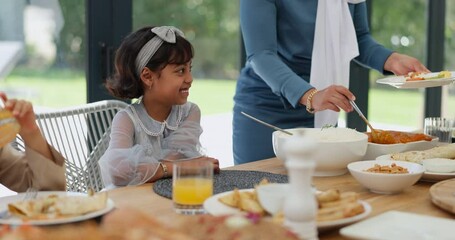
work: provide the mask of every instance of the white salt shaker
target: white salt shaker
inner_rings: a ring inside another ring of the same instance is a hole
[[[285,218],[284,225],[289,229],[298,235],[300,239],[318,239],[317,225],[316,221],[317,209],[317,204],[312,187],[312,178],[315,167],[315,161],[313,158],[313,153],[317,143],[312,139],[303,135],[295,135],[287,139],[284,147],[286,156],[285,165],[288,171],[290,187],[289,195],[287,195],[284,204],[284,216]]]

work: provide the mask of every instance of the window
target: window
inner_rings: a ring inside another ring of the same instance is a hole
[[[426,0],[401,1],[387,0],[380,1],[372,1],[371,31],[374,38],[386,47],[395,51],[412,56],[425,63],[426,35]],[[376,84],[376,80],[385,76],[375,71],[370,71],[370,78],[369,105],[369,119],[373,125],[380,129],[414,130],[422,128],[424,113],[424,90],[420,89],[397,89],[387,85]]]
[[[11,97],[28,99],[33,102],[35,106],[60,107],[85,103],[86,99],[85,74],[85,1],[79,0],[28,0],[3,0],[0,10],[0,89],[5,92]]]
[[[455,71],[455,55],[453,54],[455,51],[455,2],[451,1],[446,1],[446,20],[445,43],[445,54],[444,59],[445,63],[444,68],[450,71]],[[443,87],[442,92],[442,116],[449,118],[455,118],[455,83],[447,86]]]

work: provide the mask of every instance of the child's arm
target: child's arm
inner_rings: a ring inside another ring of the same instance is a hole
[[[35,114],[31,103],[24,100],[8,99],[5,93],[0,92],[0,98],[3,103],[5,109],[11,111],[21,128],[19,133],[23,139],[25,144],[25,154],[18,151],[9,145],[6,146],[0,150],[0,169],[7,174],[0,175],[1,182],[12,190],[21,192],[32,186],[39,190],[65,190],[66,181],[65,180],[65,173],[64,160],[63,156],[50,146],[42,134],[36,122]]]
[[[99,163],[100,169],[105,186],[109,187],[110,185],[121,186],[142,184],[148,181],[153,177],[159,174],[160,167],[159,162],[161,158],[160,152],[154,150],[154,143],[146,144],[145,146],[137,144],[135,141],[135,135],[134,124],[126,111],[119,111],[116,115],[113,120],[111,128],[109,147],[100,159]]]
[[[201,112],[199,108],[196,104],[189,103],[190,108],[187,117],[183,121],[177,130],[174,131],[168,138],[164,139],[163,150],[165,152],[164,154],[168,160],[183,159],[200,158],[205,159],[212,162],[214,166],[214,171],[219,173],[219,161],[214,158],[206,156],[202,149],[200,142],[200,136],[202,133],[202,129],[200,123],[201,116]]]

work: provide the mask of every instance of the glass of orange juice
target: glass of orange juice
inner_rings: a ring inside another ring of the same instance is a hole
[[[174,162],[173,169],[173,182],[172,197],[175,209],[177,213],[190,215],[197,214],[201,214],[205,213],[203,206],[204,201],[213,194],[213,164],[209,161],[198,159],[194,159],[190,160],[182,160]]]

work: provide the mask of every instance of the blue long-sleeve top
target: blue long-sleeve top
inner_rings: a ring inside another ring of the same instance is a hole
[[[318,0],[241,0],[240,14],[241,28],[244,40],[247,57],[247,62],[239,77],[235,98],[236,104],[247,106],[263,101],[274,101],[270,94],[270,90],[279,98],[285,108],[300,108],[299,101],[303,94],[312,87],[309,83],[317,7]],[[357,37],[360,55],[354,59],[361,64],[379,71],[384,72],[383,65],[392,52],[376,42],[372,37],[369,31],[367,17],[366,4],[365,2],[358,4],[348,4],[353,20]]]

